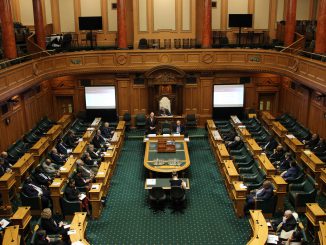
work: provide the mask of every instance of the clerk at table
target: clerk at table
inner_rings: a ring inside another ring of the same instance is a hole
[[[146,122],[147,128],[147,133],[150,134],[156,134],[157,129],[156,128],[156,120],[154,116],[154,112],[152,112],[151,111],[150,116],[147,120]]]
[[[185,129],[184,125],[182,125],[180,120],[177,120],[176,124],[173,128],[173,133],[181,134],[185,134]]]

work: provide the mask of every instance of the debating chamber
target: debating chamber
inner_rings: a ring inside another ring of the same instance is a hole
[[[0,0],[0,245],[36,245],[185,244],[259,245],[268,244],[289,245],[326,244],[326,0]]]

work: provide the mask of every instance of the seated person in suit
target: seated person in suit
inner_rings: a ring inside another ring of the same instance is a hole
[[[4,175],[4,174],[8,172],[12,172],[12,171],[5,163],[4,159],[2,158],[0,158],[0,177]]]
[[[173,133],[181,134],[181,135],[185,134],[185,129],[184,125],[182,125],[180,120],[178,120],[176,121],[176,125],[174,125],[173,129]]]
[[[269,157],[270,163],[271,161],[274,165],[274,162],[281,161],[284,157],[285,153],[282,145],[278,145],[274,151],[274,153],[272,153]]]
[[[318,143],[312,150],[317,156],[321,155],[325,153],[326,153],[326,140],[322,138],[321,137]]]
[[[8,154],[5,150],[3,153],[2,151],[0,158],[2,158],[6,167],[9,168],[13,167],[11,166],[13,165],[9,162],[8,155]]]
[[[147,129],[147,134],[156,134],[157,130],[156,125],[156,120],[154,116],[154,112],[152,112],[151,111],[150,116],[146,121]]]
[[[71,148],[64,143],[62,139],[61,139],[59,143],[57,145],[57,149],[60,154],[66,155],[71,153],[72,151],[72,146]]]
[[[67,243],[63,242],[60,235],[56,236],[51,236],[51,237],[47,235],[46,231],[41,229],[38,229],[36,232],[35,241],[34,245],[65,245],[70,243]]]
[[[89,200],[87,197],[87,196],[81,200],[80,200],[81,194],[77,188],[76,188],[75,184],[75,180],[71,178],[70,178],[68,182],[68,184],[66,188],[65,189],[65,196],[68,201],[79,201],[83,204],[82,205],[83,209],[87,211],[87,214],[91,215],[90,211],[89,206]]]
[[[95,148],[100,149],[102,150],[100,151],[104,151],[106,147],[107,141],[106,143],[106,139],[101,135],[101,130],[97,130],[96,134],[93,139],[92,141],[92,145],[93,144]]]
[[[109,127],[109,122],[105,122],[104,125],[105,126],[101,129],[101,133],[104,138],[108,139],[112,138],[112,137],[114,133],[114,128]]]
[[[183,180],[179,179],[178,178],[178,173],[176,172],[172,172],[172,179],[170,181],[171,187],[180,187],[185,190],[186,188],[186,184]]]
[[[313,134],[310,140],[306,141],[304,139],[303,143],[305,144],[305,148],[308,149],[312,149],[318,144],[320,139],[318,134]]]
[[[83,156],[82,159],[84,162],[86,166],[88,166],[95,174],[98,170],[98,167],[100,163],[101,162],[98,162],[90,157],[90,154],[86,151]]]
[[[33,182],[31,178],[29,176],[25,181],[23,185],[22,190],[25,195],[29,197],[37,197],[37,196],[41,197],[42,205],[44,208],[49,206],[50,200],[50,193],[46,186],[40,186]]]
[[[105,154],[100,152],[102,151],[98,150],[96,151],[93,144],[90,144],[87,149],[87,151],[90,155],[90,157],[98,162],[100,162],[102,158],[104,155]]]
[[[283,179],[287,181],[290,180],[290,181],[296,179],[298,176],[299,178],[300,173],[300,169],[297,165],[295,161],[291,161],[290,166],[290,168],[286,171],[285,171],[280,175],[284,178]]]
[[[235,131],[233,130],[231,130],[227,132],[222,134],[223,138],[226,142],[227,143],[228,143],[234,140],[234,139],[237,135]]]
[[[92,179],[88,178],[84,178],[82,175],[82,171],[78,169],[77,168],[77,172],[75,176],[74,177],[76,187],[84,187],[89,190],[90,188],[91,182],[92,184]]]
[[[275,140],[273,136],[270,136],[270,138],[268,142],[262,147],[263,151],[268,155],[272,154],[274,150],[277,146],[278,144],[276,140]]]
[[[278,224],[277,229],[276,231],[280,233],[283,231],[288,232],[296,229],[297,225],[297,221],[294,216],[291,210],[286,210],[284,213],[284,215],[281,222]]]
[[[282,161],[277,161],[273,163],[275,167],[276,166],[280,171],[285,171],[289,169],[290,168],[290,164],[292,155],[290,152],[286,152],[285,155],[284,159],[280,160]]]
[[[270,181],[264,181],[264,182],[261,188],[256,190],[251,191],[249,195],[247,196],[245,205],[244,206],[244,212],[246,215],[249,211],[249,210],[254,208],[255,206],[255,201],[256,199],[263,200],[269,200],[273,195],[273,187]]]
[[[74,131],[70,130],[71,131],[68,131],[67,135],[66,135],[64,143],[66,143],[64,144],[68,146],[67,147],[71,148],[75,148],[78,143],[79,142],[77,137],[76,136]]]
[[[35,169],[34,178],[37,183],[37,184],[42,185],[49,187],[52,184],[53,180],[49,175],[44,172],[41,166],[37,166]]]
[[[68,238],[67,232],[69,228],[65,229],[64,228],[65,223],[61,221],[58,223],[54,220],[52,216],[52,212],[50,208],[45,208],[41,213],[40,227],[44,230],[45,230],[47,234],[52,235],[61,235],[63,236],[63,240],[68,241],[69,241],[69,236]]]
[[[53,162],[57,164],[62,165],[66,162],[68,156],[64,154],[58,153],[58,151],[55,147],[53,148],[52,148],[50,153],[49,154],[50,158],[54,161]]]
[[[59,166],[53,163],[52,163],[50,159],[47,159],[42,163],[42,167],[45,173],[50,175],[52,177],[58,177],[59,175]]]
[[[159,113],[160,116],[170,116],[171,114],[169,110],[167,108],[161,107]]]
[[[242,142],[240,137],[238,136],[237,135],[234,139],[234,141],[232,141],[227,144],[227,148],[229,151],[232,150],[239,149],[243,144],[243,142]]]
[[[303,244],[302,241],[303,237],[303,233],[301,229],[297,229],[299,230],[296,230],[292,233],[290,237],[285,243],[285,245],[299,245]]]
[[[80,172],[81,171],[83,177],[85,178],[89,178],[93,179],[96,174],[94,171],[87,166],[85,164],[81,159],[79,159],[75,162],[77,163],[77,168]]]

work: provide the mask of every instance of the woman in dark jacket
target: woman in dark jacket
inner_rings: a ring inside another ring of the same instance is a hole
[[[75,180],[72,178],[70,178],[68,182],[68,184],[66,188],[65,189],[65,196],[68,201],[80,201],[81,194],[77,188],[76,189]],[[81,201],[83,209],[87,211],[87,215],[88,213],[90,216],[89,204],[89,200],[86,195]]]

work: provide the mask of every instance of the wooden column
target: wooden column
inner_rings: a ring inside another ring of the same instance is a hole
[[[319,8],[317,18],[317,24],[316,39],[315,52],[318,53],[325,53],[326,51],[326,40],[325,42],[326,36],[326,0],[319,0]]]
[[[46,38],[44,21],[42,8],[42,4],[41,0],[33,0],[33,8],[34,18],[34,22],[36,37],[36,41],[37,45],[41,47],[42,49],[46,49]]]
[[[294,39],[295,32],[296,26],[296,12],[297,0],[288,0],[286,14],[286,23],[285,30],[284,45],[287,46],[288,46],[293,43]]]
[[[17,57],[16,43],[14,29],[12,14],[11,9],[11,0],[0,0],[0,14],[2,33],[2,44],[3,48],[4,56],[9,59],[13,59]]]
[[[118,27],[118,48],[122,49],[126,49],[128,48],[127,41],[127,36],[126,17],[126,0],[118,0],[117,3],[117,9]]]
[[[212,43],[212,33],[211,14],[211,0],[204,0],[204,11],[203,19],[202,38],[202,48],[210,48]]]

